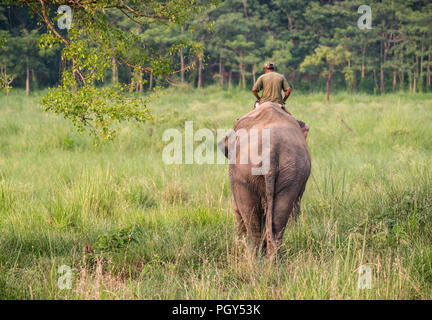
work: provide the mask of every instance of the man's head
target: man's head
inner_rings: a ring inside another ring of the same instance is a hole
[[[266,62],[264,65],[264,70],[267,74],[267,72],[271,72],[275,70],[275,64],[272,62]]]

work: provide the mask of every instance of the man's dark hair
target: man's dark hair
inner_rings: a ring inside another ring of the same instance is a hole
[[[301,128],[304,129],[305,127],[305,123],[303,121],[297,120],[298,123]]]
[[[272,62],[266,62],[264,65],[264,69],[273,70],[275,70],[275,64]]]

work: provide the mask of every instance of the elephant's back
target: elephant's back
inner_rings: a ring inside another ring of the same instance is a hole
[[[277,169],[279,175],[300,178],[304,176],[309,176],[311,168],[311,162],[310,155],[307,144],[302,131],[297,121],[278,106],[272,103],[264,103],[263,105],[240,118],[233,131],[247,133],[249,142],[247,146],[243,143],[237,144],[238,150],[237,157],[244,153],[248,153],[253,149],[262,150],[263,144],[262,145],[266,129],[270,139],[269,143],[270,159],[270,175]],[[240,171],[251,165],[233,165]],[[253,139],[256,135],[260,139]]]

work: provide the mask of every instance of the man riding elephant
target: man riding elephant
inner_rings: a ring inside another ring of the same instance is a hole
[[[259,77],[253,87],[252,91],[258,102],[260,104],[267,102],[271,102],[276,104],[284,110],[290,114],[285,107],[285,103],[289,96],[290,96],[291,90],[287,81],[283,75],[275,71],[275,64],[272,62],[266,62],[264,65],[264,74]],[[301,121],[298,122],[303,131],[305,138],[307,137],[309,129],[308,125]],[[262,90],[262,95],[261,97],[257,94]],[[282,98],[282,92],[284,92],[284,96]],[[255,108],[257,106],[257,102],[254,107]]]
[[[270,255],[279,251],[282,244],[282,237],[289,218],[297,216],[300,211],[300,203],[311,169],[311,161],[309,151],[303,131],[296,120],[288,113],[282,110],[279,105],[271,102],[265,102],[236,121],[234,128],[223,138],[218,142],[218,146],[229,160],[229,174],[232,193],[232,200],[238,230],[252,240],[255,248],[264,250]]]

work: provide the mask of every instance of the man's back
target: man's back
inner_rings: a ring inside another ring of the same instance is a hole
[[[262,91],[262,95],[259,103],[270,102],[281,104],[285,104],[284,103],[282,95],[282,90],[285,91],[289,89],[289,85],[287,81],[283,75],[273,71],[274,72],[269,72],[262,75],[258,78],[253,88],[257,91]]]

